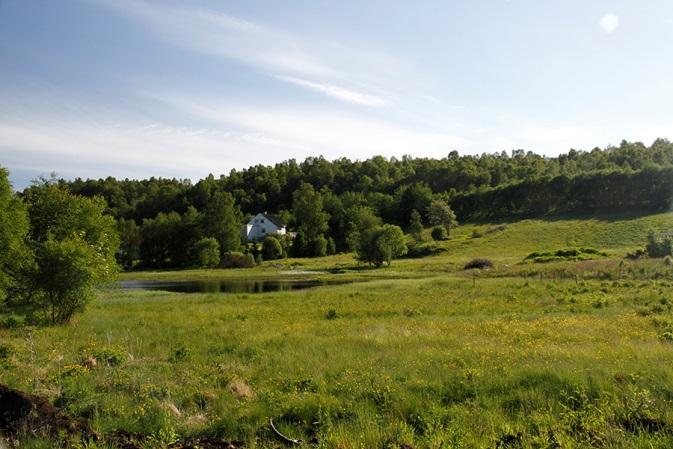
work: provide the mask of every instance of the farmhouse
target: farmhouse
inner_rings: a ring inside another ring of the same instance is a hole
[[[265,213],[258,213],[245,225],[244,232],[248,241],[261,240],[267,235],[272,234],[286,235],[286,225],[279,217]]]

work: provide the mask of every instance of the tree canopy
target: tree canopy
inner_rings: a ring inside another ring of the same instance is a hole
[[[28,217],[26,207],[19,197],[14,193],[8,179],[9,172],[0,166],[0,302],[7,298],[10,291],[18,286],[17,279],[28,260],[30,256],[25,243],[28,233]]]

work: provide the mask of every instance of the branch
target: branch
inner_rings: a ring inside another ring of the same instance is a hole
[[[272,418],[269,419],[269,420],[271,428],[277,437],[284,442],[288,444],[291,444],[298,445],[302,443],[301,440],[297,439],[293,439],[286,436],[279,431],[278,431],[273,422]]]

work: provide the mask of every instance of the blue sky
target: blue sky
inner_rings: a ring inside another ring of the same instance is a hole
[[[16,188],[26,186],[31,178],[54,171],[67,178],[113,176],[135,178],[163,176],[195,179],[257,164],[311,156],[366,158],[376,154],[442,157],[454,149],[469,154],[521,148],[547,154],[619,143],[623,139],[646,142],[673,135],[673,57],[673,4],[668,0],[635,1],[517,0],[425,1],[300,1],[0,0],[0,164],[9,168]]]

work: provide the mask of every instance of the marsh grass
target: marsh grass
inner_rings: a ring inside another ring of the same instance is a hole
[[[260,448],[281,446],[267,425],[271,417],[282,432],[304,441],[306,446],[326,448],[480,448],[484,447],[565,448],[673,447],[673,322],[670,269],[660,259],[625,263],[616,258],[581,262],[555,262],[534,267],[517,263],[529,252],[559,247],[559,229],[569,229],[573,245],[589,245],[616,255],[637,244],[631,233],[671,219],[671,214],[624,221],[588,223],[573,221],[511,223],[503,230],[472,239],[473,225],[460,228],[445,245],[447,252],[431,258],[395,261],[389,269],[362,271],[348,254],[315,260],[293,259],[248,270],[216,270],[131,274],[124,277],[191,278],[263,276],[286,276],[286,267],[323,271],[323,277],[350,277],[364,281],[298,291],[252,294],[186,294],[108,290],[68,327],[35,328],[19,326],[0,329],[4,357],[0,361],[0,382],[47,397],[72,414],[88,419],[103,436],[121,429],[146,435],[149,441],[201,435],[218,436]],[[493,257],[497,266],[473,279],[461,266],[472,257]],[[25,439],[25,447],[53,447],[57,443]],[[90,356],[101,359],[94,369],[81,365]],[[587,226],[597,234],[581,234],[581,227]],[[608,233],[620,242],[603,241]],[[523,241],[535,228],[535,238]]]

